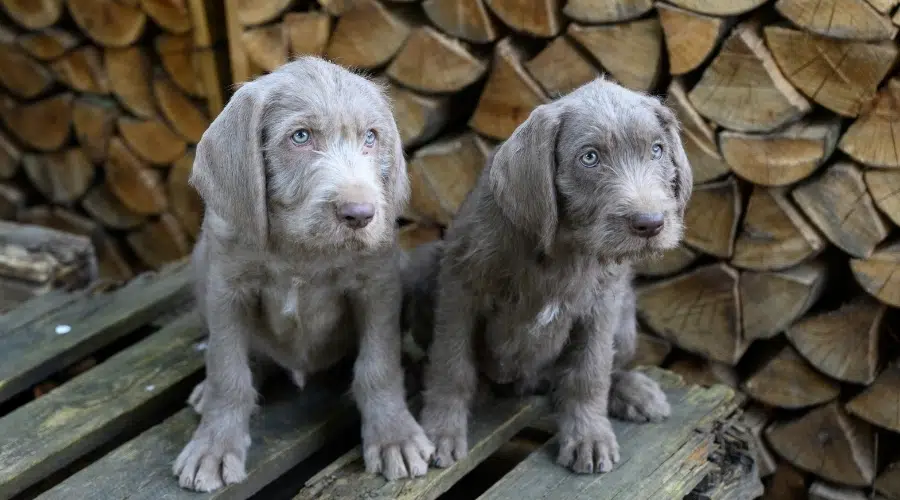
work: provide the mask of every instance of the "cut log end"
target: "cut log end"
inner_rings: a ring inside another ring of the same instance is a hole
[[[51,61],[56,59],[81,44],[81,40],[79,36],[64,30],[52,27],[20,34],[16,39],[17,43],[30,55],[36,59],[43,61]]]
[[[749,377],[742,385],[742,389],[755,400],[776,408],[799,409],[823,404],[835,399],[840,392],[840,383],[825,376],[817,371],[788,344],[781,349],[758,370]]]
[[[143,163],[125,144],[120,138],[113,138],[110,142],[108,156],[105,166],[106,182],[110,189],[127,208],[139,214],[148,215],[159,214],[167,208],[167,200],[159,173]]]
[[[648,277],[663,277],[673,275],[679,273],[684,270],[696,261],[701,256],[696,252],[683,246],[680,246],[676,248],[665,252],[659,258],[649,258],[637,263],[634,267],[635,271],[639,276]]]
[[[158,104],[159,109],[172,129],[185,140],[193,144],[198,143],[210,123],[209,118],[206,113],[199,105],[189,98],[174,85],[169,78],[162,75],[156,75],[153,80],[153,93]]]
[[[410,207],[414,213],[441,224],[445,225],[449,223],[467,194],[475,184],[485,162],[484,152],[479,148],[474,134],[467,133],[462,135],[436,141],[418,150],[410,161],[409,167],[412,192]]]
[[[190,237],[195,239],[199,236],[204,210],[204,205],[196,190],[188,182],[194,161],[194,151],[191,150],[173,164],[167,179],[167,189],[170,208],[171,213],[177,218]]]
[[[778,0],[775,4],[776,10],[791,22],[807,31],[831,38],[868,41],[893,40],[897,33],[897,27],[893,26],[889,17],[880,13],[866,0]]]
[[[749,271],[742,273],[740,282],[743,328],[744,335],[749,340],[773,338],[803,316],[821,296],[824,291],[827,279],[828,267],[822,260],[815,260],[783,271],[767,272]]]
[[[883,303],[893,307],[900,308],[900,242],[894,242],[878,248],[868,259],[850,259],[850,268],[856,280],[866,292]]]
[[[265,1],[253,0],[237,0],[234,4],[236,8],[236,15],[239,23],[245,26],[250,26],[263,24],[274,20],[280,17],[290,6],[294,0],[269,0]],[[326,7],[336,2],[336,0],[320,2]],[[340,3],[353,3],[347,0],[340,0]],[[335,11],[337,12],[329,12],[335,15],[339,15],[343,12]]]
[[[423,0],[422,7],[425,13],[431,22],[445,33],[457,38],[475,43],[486,43],[495,41],[497,37],[497,29],[482,0]]]
[[[732,176],[722,181],[696,186],[685,213],[684,219],[686,228],[684,238],[686,244],[705,253],[726,259],[732,256],[734,249],[734,243],[740,219],[742,206],[739,187]]]
[[[677,6],[696,12],[716,16],[733,16],[747,13],[764,4],[768,0],[730,0],[726,2],[719,0],[667,0],[671,3]]]
[[[896,359],[876,378],[873,384],[846,404],[846,408],[848,412],[876,426],[896,432],[900,432],[900,402],[897,397],[900,392],[900,368]]]
[[[0,101],[0,117],[10,132],[26,145],[38,151],[47,152],[58,150],[64,146],[70,135],[72,122],[73,94],[69,93],[62,93],[43,99],[28,103],[16,103],[11,99],[7,98]]]
[[[663,65],[663,33],[659,18],[652,17],[625,23],[594,26],[582,26],[575,23],[570,24],[567,31],[568,35],[587,50],[616,81],[631,89],[642,91],[649,91],[655,88],[661,77]],[[609,47],[616,47],[616,50],[609,50]]]
[[[560,31],[563,24],[559,16],[560,0],[485,0],[486,4],[502,22],[517,32],[526,34],[536,37],[555,37]]]
[[[64,9],[62,0],[2,0],[2,6],[6,13],[18,24],[23,28],[30,30],[36,30],[49,27],[57,22],[60,18]]]
[[[600,71],[577,50],[567,37],[560,36],[551,41],[545,48],[532,59],[525,64],[526,68],[543,89],[546,95],[553,97],[562,96],[600,76]]]
[[[326,53],[328,58],[343,65],[362,68],[376,68],[385,64],[398,52],[409,35],[411,29],[406,20],[393,13],[385,6],[376,0],[357,0],[351,9],[342,14],[338,20],[332,33]]]
[[[104,60],[111,89],[118,100],[128,111],[141,118],[150,118],[155,117],[157,113],[151,85],[152,77],[152,65],[147,55],[138,45],[121,49],[106,49],[104,56]]]
[[[395,81],[413,90],[429,93],[451,93],[459,91],[480,80],[487,70],[486,62],[472,55],[464,45],[427,26],[413,30],[403,46],[386,70],[387,75]]]
[[[161,120],[142,120],[129,117],[121,117],[118,121],[118,129],[123,139],[133,152],[143,160],[156,165],[168,165],[183,156],[186,150],[186,142],[171,130],[168,125]]]
[[[331,33],[332,25],[332,19],[327,14],[320,12],[292,12],[284,16],[284,27],[289,44],[289,51],[292,56],[297,57],[307,55],[320,56],[325,53]]]
[[[240,40],[244,47],[244,51],[252,62],[267,72],[272,72],[280,66],[288,62],[289,52],[289,43],[282,22],[270,25],[252,28],[242,32]]]
[[[700,67],[709,59],[725,35],[730,26],[726,19],[719,17],[700,14],[657,1],[656,7],[665,37],[667,50],[669,57],[669,72],[674,75],[683,75]]]
[[[95,173],[94,166],[80,148],[72,148],[62,151],[38,155],[32,154],[23,156],[23,167],[31,182],[49,201],[59,204],[67,204],[75,201],[85,194],[94,179]]]
[[[895,125],[900,122],[900,78],[893,78],[881,89],[871,107],[864,110],[841,137],[838,147],[854,159],[869,166],[889,168],[900,168],[900,150],[896,147],[900,142],[900,127]]]
[[[11,42],[2,42],[0,46],[0,85],[17,97],[24,99],[34,99],[50,89],[54,82],[54,75],[41,63],[33,59],[18,46]]]
[[[643,16],[652,10],[654,4],[652,0],[567,0],[562,12],[568,17],[576,21],[590,24],[615,23],[633,20]]]
[[[145,216],[134,212],[127,207],[116,197],[105,183],[95,185],[90,189],[81,201],[81,206],[89,216],[108,229],[119,230],[129,230],[135,228],[144,222]]]
[[[110,47],[126,47],[135,43],[144,30],[147,18],[146,13],[138,6],[128,2],[121,2],[105,0],[66,0],[69,12],[76,23],[85,34],[101,46]]]
[[[388,85],[388,92],[393,105],[393,113],[396,120],[402,143],[407,148],[416,147],[433,139],[446,125],[452,114],[450,107],[451,101],[446,97],[436,97],[419,95],[412,91],[392,85]]]
[[[673,109],[682,125],[682,139],[685,152],[690,162],[693,174],[694,184],[702,184],[722,178],[732,170],[722,157],[716,143],[715,129],[698,113],[689,100],[682,81],[676,78],[669,87],[666,99],[666,104]]]
[[[169,214],[162,214],[159,219],[145,224],[139,229],[128,234],[126,238],[129,245],[141,261],[151,269],[158,269],[170,262],[182,258],[190,253],[190,244],[183,230],[175,218]]]

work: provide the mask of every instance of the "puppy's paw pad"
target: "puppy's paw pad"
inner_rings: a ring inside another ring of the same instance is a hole
[[[665,394],[656,382],[642,373],[632,371],[619,374],[615,377],[610,393],[609,410],[610,414],[618,418],[636,422],[655,422],[662,421],[670,415],[671,409]]]
[[[179,479],[179,484],[182,488],[202,492],[209,492],[214,491],[226,485],[242,482],[246,478],[245,463],[246,447],[241,448],[227,445],[231,443],[241,444],[246,443],[250,440],[243,437],[225,442],[217,442],[204,437],[196,437],[185,446],[177,458],[173,467],[173,472]]]
[[[408,419],[400,419],[406,423],[395,424],[367,439],[364,445],[364,452],[363,456],[367,471],[371,473],[380,473],[389,481],[402,478],[423,476],[428,470],[428,462],[434,454],[435,448],[411,415]]]
[[[606,425],[600,425],[585,436],[578,438],[562,436],[560,440],[560,449],[557,459],[557,463],[570,469],[574,472],[584,474],[609,472],[620,459],[619,444],[607,420]]]
[[[194,410],[198,414],[202,414],[203,408],[205,404],[205,380],[196,385],[192,391],[188,399],[188,403]]]

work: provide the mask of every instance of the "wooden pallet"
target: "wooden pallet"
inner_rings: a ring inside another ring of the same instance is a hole
[[[647,371],[664,385],[672,403],[672,417],[662,423],[641,425],[613,422],[622,448],[622,461],[611,473],[594,476],[577,476],[554,464],[556,442],[544,398],[486,400],[474,408],[469,457],[449,469],[432,469],[423,479],[390,482],[364,472],[358,446],[359,416],[348,394],[349,371],[341,367],[315,377],[303,392],[277,382],[264,389],[262,407],[252,421],[253,444],[248,457],[247,481],[207,495],[180,490],[170,467],[200,419],[184,402],[192,386],[202,378],[205,332],[192,306],[190,265],[183,261],[136,279],[115,291],[66,293],[56,292],[34,299],[0,318],[0,498],[71,499],[122,499],[367,498],[433,499],[438,498],[529,499],[534,498],[657,499],[686,497],[698,499],[753,498],[762,492],[746,437],[736,437],[736,393],[722,385],[708,388],[687,385],[678,376],[655,368]],[[88,355],[98,363],[35,400],[28,389]],[[512,461],[510,450],[531,443]]]

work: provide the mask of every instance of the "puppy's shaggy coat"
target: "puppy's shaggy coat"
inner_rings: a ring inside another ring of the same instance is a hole
[[[477,385],[479,372],[496,384],[509,385],[518,395],[552,389],[557,407],[560,438],[559,463],[581,473],[609,471],[620,456],[607,414],[641,422],[664,419],[671,410],[657,383],[640,373],[621,370],[633,355],[636,331],[631,262],[676,246],[682,237],[684,208],[692,193],[692,173],[679,136],[679,125],[673,113],[656,98],[598,79],[551,103],[540,106],[499,146],[452,222],[442,242],[417,248],[409,257],[411,271],[406,274],[409,298],[405,315],[419,341],[426,344],[428,315],[412,310],[435,292],[434,328],[425,375],[424,409],[420,421],[436,447],[435,466],[446,467],[467,454],[467,414]]]
[[[361,413],[364,457],[367,469],[390,478],[424,475],[433,447],[405,405],[399,323],[401,292],[395,218],[408,200],[409,186],[399,135],[385,94],[369,80],[321,59],[306,56],[240,87],[200,140],[190,180],[206,204],[202,233],[193,253],[197,301],[210,333],[206,358],[207,378],[192,393],[191,403],[203,417],[192,438],[175,461],[174,471],[183,487],[207,492],[244,479],[246,453],[250,443],[247,424],[257,398],[251,360],[269,360],[291,372],[300,388],[309,374],[325,369],[356,349],[352,390]]]

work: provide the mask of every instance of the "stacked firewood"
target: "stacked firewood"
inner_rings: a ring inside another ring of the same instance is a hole
[[[201,0],[1,0],[0,5],[0,181],[0,218],[12,219],[90,236],[97,250],[102,278],[125,280],[140,271],[188,254],[202,214],[198,197],[186,183],[193,161],[193,149],[213,116],[223,107],[222,79],[229,76],[219,68],[214,43],[218,39]]]

